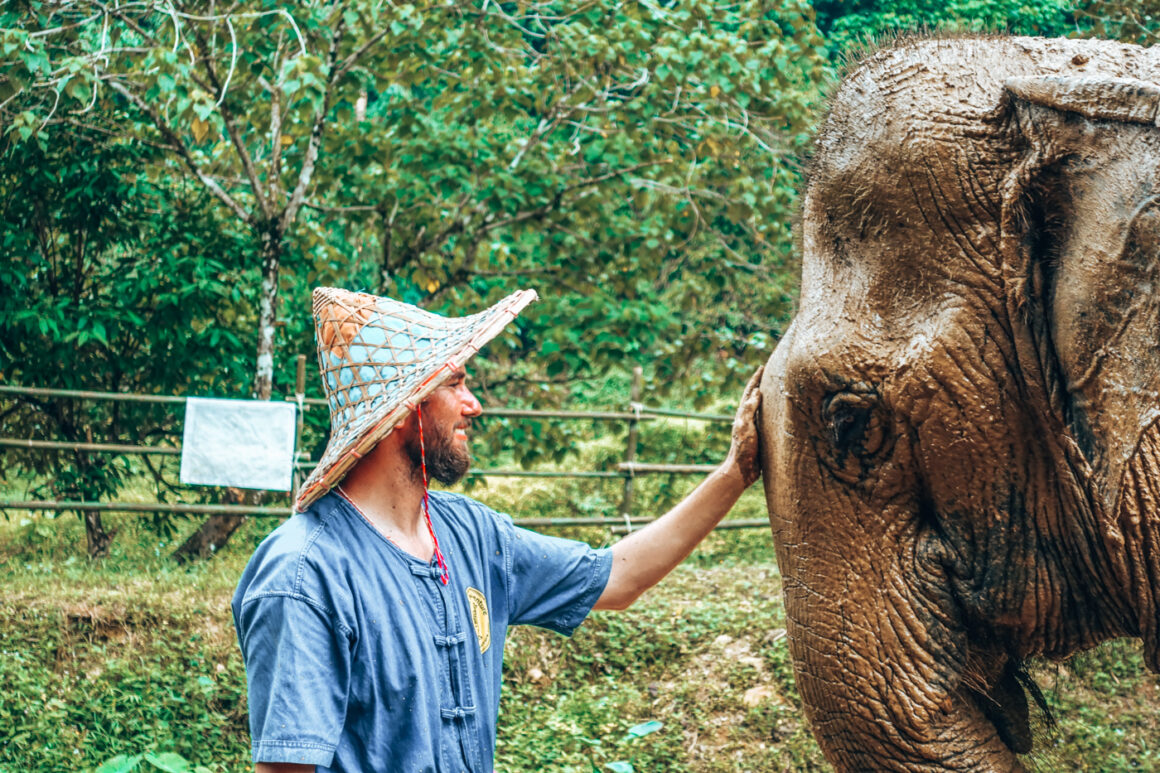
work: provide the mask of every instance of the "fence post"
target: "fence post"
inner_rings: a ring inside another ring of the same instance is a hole
[[[291,502],[296,501],[301,475],[297,464],[300,460],[301,445],[304,428],[304,411],[306,364],[306,355],[300,353],[297,357],[296,369],[295,398],[297,409],[297,422],[293,453],[294,465],[292,471],[292,483]]]
[[[624,461],[631,464],[635,459],[638,435],[639,419],[641,407],[640,401],[641,397],[643,372],[641,365],[633,368],[633,377],[631,389],[630,408],[634,415],[629,424]],[[624,481],[624,487],[621,512],[628,533],[632,533],[631,512],[633,494],[634,478],[633,473],[630,469]]]

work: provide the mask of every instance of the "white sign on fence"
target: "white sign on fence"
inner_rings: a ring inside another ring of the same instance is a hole
[[[186,405],[180,477],[182,484],[224,486],[255,489],[290,491],[292,485],[292,472],[296,423],[296,408],[293,403],[250,400],[235,400],[200,398],[187,398]]]

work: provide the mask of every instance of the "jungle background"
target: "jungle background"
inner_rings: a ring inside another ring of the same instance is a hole
[[[327,284],[387,294],[447,315],[473,312],[519,287],[537,288],[542,298],[473,362],[473,378],[485,406],[624,410],[633,366],[642,367],[644,403],[729,413],[748,375],[768,357],[794,310],[798,266],[793,225],[813,128],[846,61],[886,38],[913,31],[1113,37],[1151,45],[1160,33],[1160,1],[818,0],[511,2],[126,2],[5,0],[0,18],[0,385],[281,400],[293,390],[296,355],[314,355],[309,290]],[[251,551],[279,519],[235,518],[209,542],[203,520],[162,514],[56,513],[8,509],[0,522],[0,771],[249,770],[244,674],[227,608],[232,589]],[[766,529],[716,532],[674,575],[627,613],[594,615],[570,641],[533,630],[513,630],[507,649],[497,768],[516,771],[656,771],[827,770],[801,713],[782,630],[779,577]],[[1119,642],[1034,671],[1052,709],[1027,766],[1040,770],[1160,770],[1160,680],[1144,671],[1136,642]],[[135,456],[0,448],[0,494],[6,499],[168,502],[238,502],[236,491],[180,488],[175,465]],[[155,444],[180,440],[181,412],[162,406],[2,394],[0,437]],[[613,469],[624,447],[623,427],[596,422],[483,419],[473,441],[477,466]],[[616,515],[622,482],[490,480],[469,485],[472,494],[515,516]],[[727,426],[677,419],[642,423],[638,459],[711,464],[727,449]],[[695,485],[687,476],[639,478],[634,510],[658,514]],[[326,416],[313,411],[303,440],[317,452],[325,441]],[[761,493],[750,491],[730,518],[763,518]],[[558,532],[599,545],[617,538],[609,529],[575,528]]]

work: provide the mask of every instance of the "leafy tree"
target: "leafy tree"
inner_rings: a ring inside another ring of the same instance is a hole
[[[43,2],[6,12],[1,47],[10,62],[6,80],[11,129],[23,139],[41,140],[53,123],[76,124],[100,98],[116,94],[124,117],[117,130],[159,149],[168,174],[188,177],[211,195],[249,232],[261,280],[257,350],[252,392],[266,400],[271,390],[279,272],[288,234],[298,216],[315,171],[321,143],[335,104],[353,96],[350,72],[369,48],[383,37],[345,3],[299,5],[296,19],[286,10],[268,10],[258,3],[215,14],[215,3],[144,3],[110,7],[98,2]]]
[[[574,11],[527,4],[516,19],[445,6],[416,23],[412,39],[395,37],[392,57],[369,85],[365,122],[337,128],[331,137],[347,167],[337,180],[331,205],[316,210],[331,232],[341,226],[348,244],[356,245],[355,284],[450,313],[477,308],[519,284],[537,287],[544,299],[521,317],[520,333],[489,346],[482,374],[486,390],[502,389],[509,400],[553,399],[542,390],[639,363],[647,366],[653,396],[678,388],[700,403],[734,387],[766,354],[790,311],[793,263],[790,233],[798,173],[788,158],[803,148],[825,62],[808,4],[791,2],[720,5],[678,2],[665,7],[595,3]],[[525,462],[562,446],[543,437],[519,452]],[[420,47],[438,68],[414,56]]]
[[[719,4],[679,0],[670,4],[434,3],[385,7],[368,0],[302,3],[282,10],[246,1],[222,10],[212,3],[143,3],[119,6],[83,1],[13,4],[0,14],[0,118],[12,143],[47,148],[60,128],[84,126],[98,109],[116,112],[115,134],[157,151],[141,164],[150,178],[191,186],[216,204],[214,217],[241,241],[219,257],[257,313],[233,315],[259,333],[252,369],[254,396],[268,398],[276,377],[274,362],[279,299],[288,292],[295,309],[306,310],[310,284],[330,282],[382,291],[438,310],[462,312],[522,284],[536,285],[545,297],[518,332],[488,352],[517,397],[542,384],[564,383],[631,362],[661,362],[652,372],[658,389],[687,383],[699,399],[740,383],[737,362],[760,360],[789,309],[790,227],[797,173],[785,159],[803,145],[825,54],[805,0]],[[289,315],[283,333],[297,351],[311,350],[309,320],[301,312]],[[217,520],[218,533],[202,537],[194,552],[222,542],[236,523]],[[704,376],[687,366],[699,359],[707,363]]]
[[[241,341],[228,329],[213,325],[215,316],[230,318],[246,307],[245,281],[215,256],[238,249],[237,240],[218,222],[198,191],[151,179],[144,171],[156,151],[137,142],[117,140],[94,126],[53,131],[37,143],[4,143],[0,150],[0,205],[5,226],[0,235],[0,372],[6,382],[67,388],[141,392],[228,391],[230,381],[242,377]],[[110,437],[133,443],[174,429],[170,412],[138,404],[62,401],[21,394],[0,414],[6,434],[83,443]],[[4,471],[27,470],[47,476],[39,495],[68,500],[93,501],[114,496],[130,467],[124,457],[99,456],[80,450],[67,453],[13,451]],[[96,511],[85,511],[89,555],[104,555],[111,539]]]

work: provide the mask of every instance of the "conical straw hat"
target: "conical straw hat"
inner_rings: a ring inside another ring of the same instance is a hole
[[[463,318],[447,318],[395,300],[336,288],[316,288],[312,294],[320,370],[331,416],[331,435],[321,459],[300,490],[294,507],[300,512],[340,482],[352,466],[367,453],[435,389],[443,383],[538,296],[532,289],[515,292],[485,311]]]

